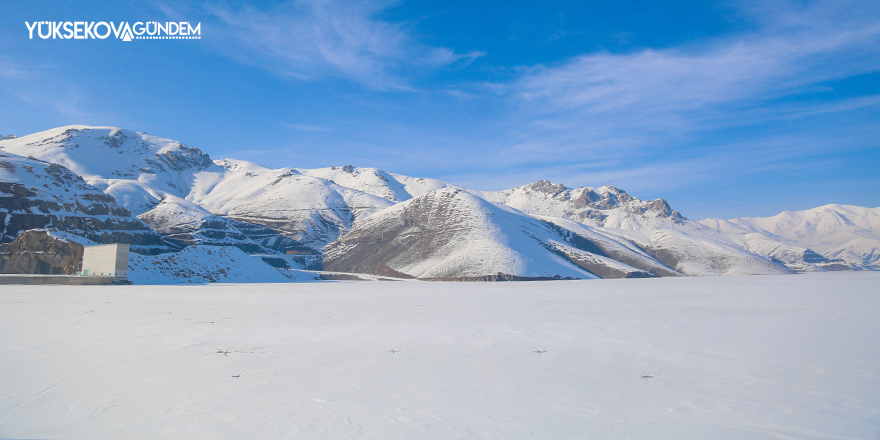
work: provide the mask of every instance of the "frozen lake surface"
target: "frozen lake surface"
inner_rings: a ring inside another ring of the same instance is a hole
[[[561,439],[880,439],[880,272],[848,272],[799,275],[498,283],[352,282],[175,286],[2,286],[0,292],[0,439],[275,439],[286,438],[367,439],[536,438]]]

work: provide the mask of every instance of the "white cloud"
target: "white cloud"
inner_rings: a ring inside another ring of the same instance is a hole
[[[3,80],[0,84],[0,93],[19,100],[31,107],[57,115],[63,123],[81,123],[94,122],[100,120],[99,115],[95,112],[88,110],[87,98],[80,87],[76,86],[57,74],[58,66],[49,64],[41,64],[13,61],[0,53],[0,76]]]
[[[344,2],[332,0],[295,0],[267,10],[262,10],[249,6],[238,9],[220,5],[209,6],[208,10],[218,21],[210,25],[212,34],[220,37],[221,50],[240,61],[263,67],[270,71],[301,80],[311,80],[329,77],[345,78],[377,89],[410,89],[409,76],[421,69],[433,69],[480,56],[481,53],[458,54],[447,48],[421,44],[409,35],[401,25],[380,20],[375,16],[392,5],[386,2],[360,1]]]
[[[762,28],[750,34],[723,38],[696,46],[644,50],[626,54],[594,53],[576,57],[556,66],[534,66],[509,87],[508,97],[517,109],[511,128],[518,136],[501,156],[524,163],[556,155],[574,164],[616,158],[619,178],[628,179],[646,157],[657,163],[686,163],[695,172],[716,168],[717,149],[731,147],[739,141],[725,139],[721,132],[777,120],[777,128],[784,132],[786,121],[878,106],[878,96],[844,96],[833,101],[785,100],[820,84],[880,70],[880,11],[869,3],[834,2],[798,8],[782,2],[755,12],[765,14]],[[810,148],[819,148],[824,142],[816,140],[790,150],[790,154],[811,154]],[[614,180],[614,172],[593,175]],[[798,133],[789,133],[779,138],[799,139]],[[762,135],[757,135],[756,145],[767,145]]]

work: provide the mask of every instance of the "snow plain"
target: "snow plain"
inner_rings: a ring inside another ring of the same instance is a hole
[[[222,284],[187,286],[1,286],[0,300],[0,438],[9,439],[270,439],[291,438],[364,439],[537,438],[560,439],[878,439],[880,428],[880,272],[837,272],[799,275],[491,283],[378,282],[325,282],[290,284]]]

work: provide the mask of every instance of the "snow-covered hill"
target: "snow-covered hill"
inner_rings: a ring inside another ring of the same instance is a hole
[[[50,228],[75,234],[99,243],[130,243],[134,252],[151,253],[166,252],[168,248],[159,235],[127,210],[116,203],[113,197],[84,182],[82,178],[61,165],[24,157],[0,150],[0,242],[11,242],[22,232],[28,230]]]
[[[194,203],[174,196],[168,195],[159,205],[138,217],[163,236],[166,241],[181,248],[195,244],[221,246],[233,246],[251,254],[272,253],[298,248],[297,242],[262,225],[242,222],[212,214]]]
[[[207,155],[197,149],[172,140],[112,127],[92,127],[75,125],[57,128],[13,139],[0,141],[0,149],[13,153],[63,165],[83,178],[87,182],[115,198],[119,204],[137,215],[147,211],[164,199],[167,193],[181,197],[189,192],[192,185],[192,174],[204,170],[220,170]]]
[[[394,204],[391,200],[355,189],[343,186],[324,178],[311,176],[301,170],[290,168],[270,169],[250,162],[227,159],[215,161],[222,171],[205,171],[195,174],[193,190],[185,198],[213,213],[244,222],[259,224],[272,228],[317,252],[350,228],[356,219],[376,212]]]
[[[509,190],[492,192],[470,191],[484,199],[509,206],[558,224],[562,219],[597,228],[609,236],[615,236],[632,243],[638,248],[645,250],[668,266],[685,275],[739,275],[783,273],[787,270],[775,263],[743,249],[729,237],[696,222],[689,220],[673,209],[662,199],[647,201],[632,197],[624,191],[608,185],[597,189],[584,187],[573,189],[544,180]]]
[[[136,284],[166,284],[222,282],[227,283],[251,283],[256,282],[281,283],[291,281],[258,257],[251,256],[236,247],[228,246],[221,247],[196,245],[188,247],[179,252],[150,256],[146,255],[131,255],[129,265],[129,279]]]
[[[833,204],[802,211],[786,211],[772,217],[760,218],[743,218],[727,220],[715,219],[707,219],[699,222],[732,236],[753,237],[757,234],[763,237],[762,242],[769,240],[811,252],[810,257],[817,260],[813,254],[817,253],[828,260],[840,260],[853,266],[880,270],[880,208],[867,208],[854,206]],[[748,244],[748,248],[754,252],[759,250],[752,244]]]
[[[581,225],[579,230],[572,230],[532,217],[503,205],[493,204],[470,193],[455,188],[445,188],[396,205],[361,221],[347,234],[325,249],[325,269],[330,270],[405,276],[427,279],[480,279],[633,277],[659,275],[670,276],[679,274],[634,247],[598,234]]]
[[[203,217],[206,212],[236,221],[265,226],[252,232],[235,223],[234,227],[254,242],[272,241],[280,246],[270,247],[275,251],[309,248],[316,252],[348,230],[356,219],[372,214],[397,202],[452,185],[438,180],[401,176],[370,168],[332,167],[312,170],[291,168],[271,169],[251,162],[229,159],[214,161],[199,149],[172,140],[112,127],[67,126],[12,139],[0,140],[0,149],[13,153],[63,165],[83,177],[85,181],[115,198],[120,205],[147,220],[161,219],[162,223],[153,225],[160,229],[175,227],[162,212],[178,212],[185,218]],[[217,237],[214,244],[241,245],[242,239],[231,235],[229,243]],[[277,235],[273,238],[265,237],[270,229]]]

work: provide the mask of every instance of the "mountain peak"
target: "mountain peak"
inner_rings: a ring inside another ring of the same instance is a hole
[[[567,190],[567,189],[562,183],[554,184],[548,180],[538,180],[538,181],[525,186],[525,188],[532,189],[530,190],[546,193],[552,196],[558,194]]]

